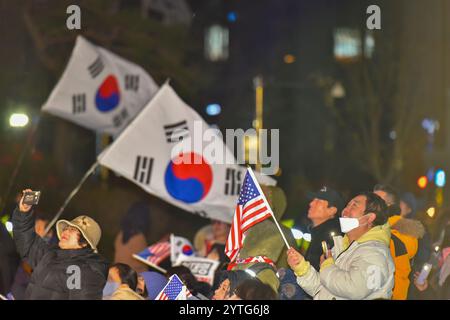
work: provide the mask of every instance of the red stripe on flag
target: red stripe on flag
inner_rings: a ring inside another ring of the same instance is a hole
[[[240,249],[242,245],[242,238],[241,221],[241,207],[239,204],[237,207],[237,213],[236,211],[237,216],[237,220],[238,236],[238,245]]]
[[[163,260],[167,258],[170,254],[170,243],[166,242],[162,242],[164,243],[159,243],[155,244],[149,248],[149,250],[153,255],[147,258],[148,261],[152,263],[157,265]]]
[[[253,211],[247,212],[247,214],[244,214],[244,219],[243,217],[242,224],[243,224],[248,221],[252,219],[254,217],[258,215],[267,211],[267,207],[263,207]]]
[[[239,204],[236,207],[236,209],[231,228],[230,229],[229,235],[227,240],[225,253],[229,257],[231,261],[234,261],[239,251],[240,245],[242,242],[242,233],[240,229],[241,213],[241,208]]]
[[[268,214],[262,215],[261,217],[253,221],[250,225],[246,226],[244,233],[246,231],[253,226],[265,220],[269,217],[270,217],[270,213]]]
[[[246,212],[258,206],[263,203],[264,203],[263,199],[260,199],[254,202],[249,205],[245,206],[243,211],[245,216],[245,212]]]
[[[236,245],[235,233],[236,229],[236,225],[237,224],[233,223],[233,227],[230,229],[231,235],[231,249],[234,249]],[[236,212],[236,217],[238,216]]]

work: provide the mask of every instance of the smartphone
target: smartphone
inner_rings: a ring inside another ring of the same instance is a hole
[[[326,241],[322,241],[322,248],[324,255],[325,259],[328,259],[329,257],[328,249],[328,245],[327,245]]]
[[[425,263],[423,266],[421,271],[417,279],[417,283],[422,286],[429,275],[431,271],[432,267],[433,266],[429,263]]]
[[[27,205],[37,205],[39,201],[41,192],[39,191],[31,191],[29,192],[25,192],[24,196],[23,203]]]

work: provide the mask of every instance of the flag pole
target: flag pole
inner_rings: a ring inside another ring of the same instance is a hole
[[[262,197],[265,204],[270,210],[271,215],[282,237],[287,248],[289,249],[291,248],[283,232],[282,231],[280,226],[268,202],[260,186],[258,181],[255,176],[253,171],[250,166],[247,168],[252,178],[256,183],[255,184],[258,190]]]
[[[174,251],[174,240],[173,238],[174,236],[172,232],[170,235],[170,259],[172,264],[176,263],[174,262],[176,261],[172,261],[172,258],[175,256]]]
[[[55,216],[52,220],[47,226],[45,230],[44,236],[46,235],[56,222],[59,218],[68,204],[71,200],[78,192],[83,184],[87,179],[95,170],[99,165],[99,161],[96,161],[89,169],[82,178],[81,180],[75,188],[69,195],[64,202]]]

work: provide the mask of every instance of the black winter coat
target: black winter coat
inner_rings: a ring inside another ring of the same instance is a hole
[[[320,258],[323,253],[322,246],[322,241],[326,241],[329,249],[331,249],[334,245],[333,237],[331,235],[332,231],[336,237],[342,235],[338,218],[337,217],[326,221],[310,230],[312,239],[308,249],[305,255],[305,258],[318,272],[320,268]]]
[[[25,294],[25,299],[40,300],[78,300],[85,299],[90,300],[101,299],[103,289],[107,280],[108,268],[107,262],[90,248],[71,250],[60,249],[57,245],[50,246],[38,236],[36,234],[34,230],[34,218],[32,213],[21,213],[17,208],[13,215],[14,237],[17,249],[22,259],[29,263],[33,270],[30,281]],[[80,274],[79,281],[74,278],[75,274]]]
[[[9,292],[14,279],[14,276],[19,265],[19,257],[16,251],[13,239],[11,237],[3,224],[0,221],[0,294],[6,295]]]

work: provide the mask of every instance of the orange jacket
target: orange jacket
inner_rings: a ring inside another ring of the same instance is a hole
[[[395,264],[394,285],[392,299],[395,300],[406,300],[409,287],[410,284],[409,275],[411,271],[411,261],[417,253],[418,247],[418,238],[422,238],[425,232],[423,225],[419,221],[403,218],[398,215],[390,217],[388,221],[391,227],[391,234],[390,251]]]

